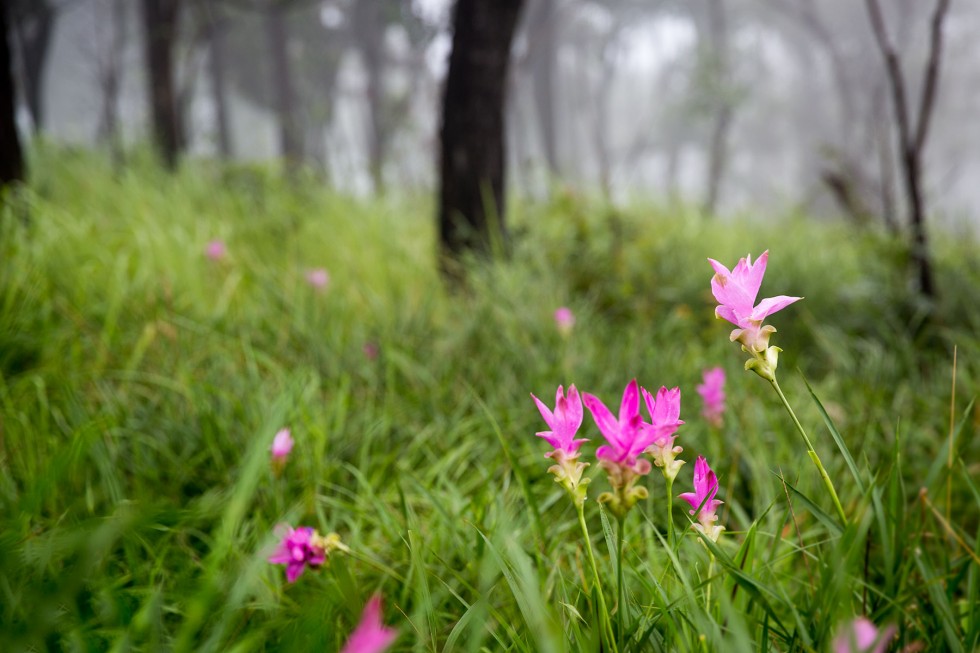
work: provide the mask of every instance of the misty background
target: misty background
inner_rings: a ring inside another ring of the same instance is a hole
[[[510,192],[541,198],[559,188],[604,195],[616,203],[641,198],[684,201],[717,213],[800,210],[813,214],[904,226],[904,203],[889,84],[864,3],[844,0],[527,0],[514,41],[508,84],[508,181]],[[187,155],[248,162],[295,158],[337,190],[359,194],[430,191],[436,187],[441,90],[451,45],[452,6],[449,0],[296,0],[278,3],[279,31],[270,26],[268,3],[255,0],[183,0],[179,17],[176,74]],[[23,0],[15,1],[12,40],[21,134],[53,143],[104,148],[120,155],[150,139],[144,33],[139,3],[129,0]],[[931,224],[974,228],[980,204],[980,5],[954,1],[945,20],[939,86],[922,168]],[[928,55],[931,2],[891,0],[883,5],[887,30],[902,60],[911,108],[916,113]],[[288,153],[282,141],[281,69],[274,66],[280,47],[288,67],[294,140]],[[23,44],[38,36],[38,8],[47,7],[48,44],[43,64],[32,69]]]

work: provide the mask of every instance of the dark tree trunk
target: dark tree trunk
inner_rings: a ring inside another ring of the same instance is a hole
[[[122,58],[125,47],[128,0],[114,0],[112,7],[112,35],[107,54],[99,72],[99,81],[102,93],[102,109],[97,134],[97,140],[107,143],[114,168],[120,170],[123,160],[123,151],[119,127],[119,101],[122,71]]]
[[[221,158],[226,160],[233,157],[227,100],[227,85],[225,75],[225,45],[224,24],[216,14],[217,9],[209,6],[205,17],[209,55],[208,59],[211,84],[212,100],[214,104],[218,151]]]
[[[44,72],[50,48],[56,13],[47,0],[15,0],[12,4],[13,9],[12,22],[23,64],[25,101],[36,133],[42,131],[44,124],[43,84]]]
[[[0,0],[0,35],[2,35],[2,47],[0,47],[0,190],[24,179],[24,162],[15,119],[15,99],[8,22],[8,0]]]
[[[712,215],[716,211],[727,167],[729,134],[734,112],[728,61],[728,24],[724,0],[708,0],[707,12],[708,56],[709,76],[715,103],[708,154],[707,183],[702,208],[705,214]]]
[[[164,164],[170,169],[175,169],[183,144],[183,134],[174,74],[174,48],[178,26],[179,0],[143,0],[143,14],[146,44],[146,51],[153,139]]]
[[[439,221],[444,271],[452,272],[449,262],[468,250],[488,254],[495,236],[505,243],[504,214],[504,128],[505,89],[512,40],[522,0],[456,0],[453,44],[445,90],[441,134],[441,187]]]
[[[531,45],[531,63],[534,103],[546,162],[550,173],[556,177],[560,175],[555,104],[557,80],[557,16],[555,0],[536,0],[533,14],[528,10],[528,38]]]
[[[273,77],[270,81],[272,85],[279,124],[280,140],[280,153],[288,169],[293,169],[302,162],[303,152],[297,116],[288,47],[288,38],[283,16],[284,7],[280,0],[273,0],[269,6],[266,22],[268,45],[271,57],[271,70]]]

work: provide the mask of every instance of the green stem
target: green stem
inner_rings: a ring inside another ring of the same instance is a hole
[[[673,523],[672,500],[672,490],[673,478],[665,475],[666,489],[667,515],[667,543],[672,550],[674,546]]]
[[[705,609],[710,615],[710,607],[712,583],[713,569],[715,561],[715,558],[713,554],[709,554],[709,562],[707,582],[705,597]]]
[[[623,577],[624,531],[625,516],[618,518],[617,531],[618,550],[617,561],[617,578],[618,596],[617,619],[617,630],[621,640],[624,635],[624,614],[626,606],[625,601],[625,593]]]
[[[837,494],[832,481],[822,463],[807,434],[774,377],[769,381],[775,390],[804,440],[809,456],[815,465],[823,481],[825,487],[832,499],[841,522],[845,525],[847,524],[847,518]]]
[[[593,581],[595,585],[599,603],[600,611],[600,618],[601,622],[600,627],[605,632],[610,650],[614,653],[618,653],[615,637],[613,631],[608,609],[605,601],[600,578],[591,542],[591,538],[584,517],[584,504],[576,504],[578,519],[585,543],[586,549],[593,575]]]

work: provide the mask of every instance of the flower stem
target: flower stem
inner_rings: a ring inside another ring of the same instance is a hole
[[[608,609],[604,597],[600,578],[591,542],[591,540],[584,516],[584,504],[576,504],[578,519],[585,543],[586,549],[591,567],[600,609],[600,628],[605,632],[610,650],[614,653],[618,653],[615,637],[613,631]]]
[[[670,548],[674,548],[673,522],[672,501],[672,489],[673,479],[665,474],[666,490],[667,516],[667,543]]]
[[[809,456],[817,468],[825,487],[832,499],[841,522],[845,525],[847,524],[847,518],[837,494],[832,481],[822,463],[807,434],[781,389],[774,377],[769,381],[775,390],[798,430],[802,436],[806,446]]]
[[[624,530],[625,516],[618,518],[617,531],[617,542],[618,546],[617,561],[617,584],[618,592],[617,623],[618,625],[617,630],[620,638],[622,639],[624,635],[624,613],[626,608],[625,599],[625,593],[623,577]]]

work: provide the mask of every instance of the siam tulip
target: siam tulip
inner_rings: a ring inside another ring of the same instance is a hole
[[[271,451],[273,468],[277,474],[281,472],[286,462],[286,460],[294,445],[294,441],[288,428],[283,428],[275,434],[271,447]]]
[[[635,487],[636,480],[651,470],[650,462],[639,457],[652,442],[653,435],[643,422],[639,412],[639,389],[635,378],[627,386],[622,397],[618,419],[597,397],[583,392],[583,401],[591,413],[595,422],[608,444],[599,447],[596,455],[607,474],[614,492],[601,494],[598,501],[610,504],[610,508],[621,520],[637,501],[649,496],[645,487]]]
[[[756,300],[766,270],[768,255],[768,249],[752,264],[751,255],[741,259],[731,271],[714,259],[708,259],[716,274],[711,279],[712,294],[719,303],[715,311],[716,317],[725,319],[737,327],[732,331],[730,339],[741,343],[744,351],[754,357],[745,363],[747,369],[751,369],[767,380],[774,378],[780,348],[769,346],[769,337],[777,330],[770,325],[763,325],[763,321],[770,315],[801,299],[784,295],[763,299],[756,305]]]
[[[897,629],[892,625],[880,630],[869,620],[863,616],[855,619],[844,627],[833,641],[833,653],[883,653],[887,650],[889,642],[894,636]]]
[[[554,319],[558,331],[562,336],[567,337],[569,336],[575,324],[575,317],[570,308],[562,306],[554,311]]]
[[[716,510],[723,503],[715,498],[718,488],[718,479],[703,456],[699,456],[695,463],[693,481],[695,492],[681,493],[678,497],[688,502],[691,506],[690,515],[697,515],[698,523],[695,528],[715,543],[725,527],[715,524],[718,518]]]
[[[320,268],[307,270],[306,277],[306,281],[316,290],[321,291],[325,289],[330,280],[330,276],[326,269]]]
[[[381,653],[389,648],[398,635],[396,630],[384,626],[381,614],[381,596],[375,593],[365,606],[360,623],[351,634],[341,653]]]
[[[532,394],[531,395],[542,417],[551,430],[536,433],[537,437],[544,438],[554,449],[544,455],[557,462],[549,470],[560,484],[570,493],[579,506],[585,499],[585,487],[590,479],[582,479],[583,470],[589,465],[577,461],[580,455],[579,448],[588,439],[576,439],[576,435],[581,425],[583,418],[582,401],[575,386],[571,385],[566,398],[563,386],[559,386],[556,392],[555,410],[551,411],[542,401]]]
[[[713,426],[719,429],[722,425],[722,419],[725,409],[725,394],[724,389],[726,378],[724,370],[719,366],[703,371],[703,383],[697,386],[696,390],[703,400],[702,416]]]
[[[673,481],[684,461],[675,460],[675,456],[684,450],[680,447],[674,447],[675,433],[679,426],[685,423],[679,419],[681,398],[680,388],[676,387],[669,390],[662,386],[655,397],[644,388],[640,388],[651,419],[651,424],[644,424],[643,428],[647,431],[647,438],[651,443],[646,450],[652,457],[656,466],[661,468],[664,475],[669,481]]]
[[[370,361],[376,360],[379,354],[379,348],[377,344],[371,341],[366,341],[362,347],[362,351],[365,357]]]
[[[226,257],[227,253],[226,247],[224,242],[216,239],[211,241],[206,245],[205,254],[209,259],[216,262],[222,260]]]

